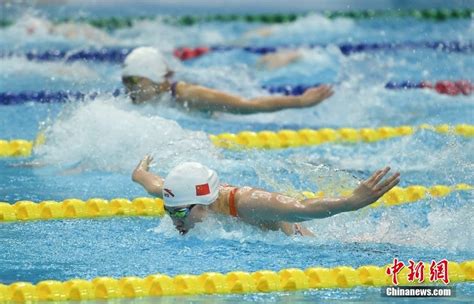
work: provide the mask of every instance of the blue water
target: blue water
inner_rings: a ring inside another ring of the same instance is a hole
[[[450,54],[428,50],[369,53],[344,56],[335,46],[308,50],[302,61],[270,72],[255,67],[258,56],[239,51],[212,54],[183,64],[168,56],[179,78],[249,97],[267,94],[259,87],[263,84],[306,84],[320,82],[335,83],[335,95],[317,107],[243,116],[219,113],[210,115],[188,112],[177,108],[167,99],[159,105],[132,106],[124,96],[115,98],[105,94],[95,100],[62,104],[26,104],[0,107],[0,139],[34,139],[41,129],[49,140],[28,159],[0,159],[0,201],[84,199],[146,196],[145,192],[130,180],[131,171],[144,154],[152,152],[155,156],[153,171],[163,175],[181,161],[198,160],[217,170],[222,180],[232,184],[257,186],[276,191],[322,190],[329,192],[352,187],[380,166],[389,165],[402,173],[401,186],[468,183],[474,185],[474,145],[471,139],[423,131],[411,136],[371,144],[343,145],[328,144],[314,147],[267,151],[226,151],[215,148],[207,138],[206,133],[329,127],[371,127],[405,125],[474,123],[473,96],[446,96],[423,90],[391,91],[384,88],[386,82],[392,80],[432,81],[465,79],[473,81],[474,65],[471,54]],[[88,279],[100,276],[143,276],[158,272],[170,275],[216,271],[279,269],[288,267],[386,265],[396,256],[405,262],[409,259],[426,261],[443,259],[461,261],[473,259],[473,192],[464,192],[437,199],[428,198],[418,203],[389,208],[364,210],[308,222],[307,226],[317,234],[316,239],[289,238],[278,232],[264,232],[231,219],[217,217],[200,224],[185,237],[179,236],[168,218],[124,218],[16,223],[0,224],[0,284],[18,281],[65,280],[77,277]],[[322,43],[450,40],[471,41],[474,31],[472,20],[456,20],[440,23],[410,19],[369,20],[329,19],[315,15],[288,25],[273,26],[271,37],[245,39],[245,45],[268,45]],[[244,33],[261,25],[240,23],[206,24],[181,29],[150,20],[109,34],[102,40],[84,38],[74,39],[44,32],[28,35],[24,25],[31,18],[23,14],[12,28],[0,29],[0,46],[5,50],[44,50],[54,48],[80,49],[88,47],[154,45],[167,52],[178,46],[240,43]],[[98,63],[30,62],[22,58],[1,58],[0,91],[44,90],[109,91],[120,87],[120,65]],[[358,289],[192,298],[195,302],[229,301],[298,302],[333,299],[382,301],[379,289]],[[458,284],[456,300],[466,301],[474,295],[473,284]],[[31,161],[42,166],[27,166]]]

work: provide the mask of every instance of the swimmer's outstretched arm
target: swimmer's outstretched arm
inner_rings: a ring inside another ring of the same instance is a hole
[[[398,172],[382,181],[382,180],[391,168],[387,167],[377,171],[368,179],[362,182],[353,192],[351,196],[335,198],[321,198],[298,200],[291,197],[276,193],[272,193],[256,189],[242,188],[236,193],[236,205],[239,216],[243,219],[251,220],[272,221],[300,222],[320,218],[330,217],[339,213],[358,210],[375,202],[383,195],[400,182],[400,175]]]
[[[177,100],[185,104],[190,107],[202,110],[229,112],[239,114],[248,114],[262,112],[271,112],[291,108],[302,108],[316,105],[328,98],[333,94],[332,87],[324,85],[314,88],[308,89],[304,94],[297,96],[270,96],[254,98],[248,100],[244,98],[201,86],[179,82],[176,87]]]
[[[135,169],[132,174],[132,180],[137,183],[141,185],[149,194],[162,198],[163,178],[150,172],[149,171],[149,166],[153,159],[150,155],[146,155],[140,162]]]
[[[300,50],[281,50],[274,53],[265,54],[261,56],[257,63],[257,66],[262,67],[269,69],[274,69],[279,68],[300,60],[303,56]]]

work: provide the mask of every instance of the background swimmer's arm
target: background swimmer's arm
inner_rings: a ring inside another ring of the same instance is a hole
[[[239,216],[243,219],[247,219],[267,221],[277,221],[298,222],[321,218],[329,217],[339,213],[358,210],[375,202],[384,194],[400,182],[400,174],[396,173],[382,181],[382,180],[391,168],[376,171],[370,178],[364,181],[353,191],[352,195],[348,197],[330,198],[325,198],[298,200],[291,197],[275,193],[271,193],[260,190],[241,191],[242,193],[237,192],[236,199],[236,205]]]
[[[256,65],[262,67],[269,69],[273,69],[282,67],[294,62],[302,58],[302,53],[298,50],[283,50],[273,53],[266,54],[261,56]]]
[[[132,174],[132,180],[137,183],[141,185],[149,194],[162,198],[163,179],[159,176],[156,175],[149,172],[149,166],[153,159],[150,155],[146,155],[140,162],[135,169]]]
[[[232,41],[229,41],[229,45],[245,46],[246,45],[252,44],[250,40],[255,39],[260,39],[264,37],[270,36],[272,35],[274,31],[272,26],[266,26],[264,27],[260,27],[256,29],[252,29],[244,33],[241,37],[236,40]]]
[[[262,112],[271,112],[289,108],[298,108],[309,107],[318,104],[333,94],[332,87],[324,85],[316,88],[308,89],[304,94],[297,96],[270,96],[255,98],[248,100],[241,97],[200,86],[179,82],[176,87],[177,100],[184,103],[185,101],[191,107],[203,110],[218,111],[224,111],[239,114],[248,114]]]

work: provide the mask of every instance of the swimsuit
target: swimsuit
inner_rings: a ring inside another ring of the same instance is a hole
[[[177,80],[175,83],[174,81],[171,85],[170,92],[171,90],[171,95],[174,99],[176,96],[176,87],[178,83]]]
[[[235,201],[235,195],[236,191],[240,188],[234,188],[230,191],[229,196],[229,207],[230,215],[234,217],[238,217],[237,208],[236,210]]]

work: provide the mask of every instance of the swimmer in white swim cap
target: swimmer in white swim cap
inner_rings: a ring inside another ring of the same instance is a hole
[[[149,47],[140,47],[132,51],[125,59],[122,74],[122,81],[133,102],[138,104],[148,101],[162,94],[170,93],[176,102],[190,109],[205,111],[220,111],[241,114],[246,114],[262,112],[271,112],[291,108],[302,108],[314,106],[331,96],[333,92],[331,87],[325,85],[309,89],[300,96],[270,96],[248,99],[209,88],[180,81],[172,81],[173,72],[169,68],[163,55],[156,49]]]
[[[280,230],[289,235],[296,235],[312,236],[313,233],[299,224],[300,222],[329,217],[344,212],[355,211],[374,203],[387,192],[399,183],[401,177],[398,172],[384,179],[390,169],[389,167],[378,170],[371,177],[364,181],[348,196],[343,197],[298,199],[279,193],[274,193],[251,187],[237,187],[219,183],[219,179],[216,172],[198,163],[192,162],[182,163],[171,170],[165,179],[148,171],[153,158],[147,155],[140,162],[132,174],[132,180],[140,185],[150,194],[163,199],[166,213],[171,217],[176,228],[183,235],[210,214],[215,213],[237,218],[247,223],[258,226],[263,229]]]

